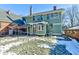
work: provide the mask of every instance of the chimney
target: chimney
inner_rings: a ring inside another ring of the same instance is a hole
[[[56,10],[56,6],[53,6],[53,10]]]
[[[30,6],[30,17],[32,14],[32,6]]]
[[[8,11],[6,11],[7,14],[11,14],[10,13],[9,9]]]

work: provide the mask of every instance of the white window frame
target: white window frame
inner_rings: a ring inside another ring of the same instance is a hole
[[[42,24],[38,24],[38,31],[43,31],[42,25],[43,26]],[[39,28],[40,26],[40,30]]]

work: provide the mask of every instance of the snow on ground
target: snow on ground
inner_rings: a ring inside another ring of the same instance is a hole
[[[7,53],[5,52],[11,48],[11,47],[20,45],[21,44],[23,43],[21,42],[15,42],[8,44],[4,46],[0,46],[0,54],[3,55]],[[10,55],[10,52],[9,53]]]
[[[75,39],[71,39],[71,41],[65,41],[65,37],[63,42],[63,40],[57,40],[57,43],[55,44],[60,45],[65,45],[67,50],[74,55],[79,55],[79,44]]]
[[[55,37],[59,39],[64,39],[64,37]]]
[[[16,42],[12,42],[3,46],[4,45],[0,45],[0,55],[6,55],[10,54],[11,55],[15,55],[15,53],[11,52],[5,52],[8,50],[12,47],[17,46],[23,43],[24,42],[18,41]],[[18,39],[16,38],[8,38],[10,39],[6,39],[2,41],[1,39],[1,43],[9,42],[10,41],[14,41]]]
[[[0,42],[1,43],[12,41],[15,40],[13,41],[17,40],[17,37],[13,38],[3,38]]]
[[[21,41],[23,39],[24,40],[30,41],[30,40],[43,40],[44,41],[45,40],[51,41],[52,43],[56,43],[57,42],[57,40],[55,40],[56,39],[56,36],[52,36],[52,37],[38,37],[38,36],[33,37],[33,36],[22,36],[22,37],[4,37],[4,38],[1,38],[0,43],[6,43],[6,42],[10,42],[4,45],[0,45],[0,55],[16,55],[16,53],[13,52],[5,52],[11,48],[12,48],[12,47],[17,46],[25,42],[24,41]],[[41,47],[41,48],[52,48],[49,45],[45,44],[38,45],[38,47]],[[52,39],[54,39],[52,40]],[[16,40],[17,40],[17,41]],[[16,41],[16,42],[15,41]]]
[[[49,46],[50,45],[44,44],[40,44],[42,45],[38,45],[38,47],[45,48],[53,48]]]

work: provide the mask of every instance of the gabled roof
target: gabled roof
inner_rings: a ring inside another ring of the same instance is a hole
[[[8,15],[5,10],[1,9],[0,10],[0,21],[11,22],[7,17],[8,16],[12,18],[14,20],[19,19],[23,16],[21,16],[11,13]]]
[[[76,27],[69,28],[69,30],[79,30],[79,26],[74,26]]]
[[[76,26],[72,27],[64,30],[79,30],[79,26]]]
[[[32,16],[39,15],[43,15],[52,13],[61,12],[65,10],[61,8],[56,10],[51,10],[43,12],[33,13]],[[28,16],[23,16],[26,17],[30,17],[30,15],[26,15]]]
[[[58,9],[56,10],[51,10],[43,12],[35,13],[32,15],[41,15],[44,14],[42,15],[52,13],[60,12],[65,9]]]

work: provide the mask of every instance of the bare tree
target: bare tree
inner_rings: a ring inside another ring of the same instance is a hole
[[[76,13],[76,18],[78,22],[77,21],[77,25],[79,25],[79,12]]]
[[[63,15],[62,16],[63,21],[62,19],[62,25],[63,29],[66,29],[70,27],[70,22],[68,21],[70,21],[67,14],[66,10],[65,10]]]
[[[67,9],[66,12],[67,15],[70,20],[71,24],[71,27],[75,26],[74,25],[74,20],[75,22],[77,18],[79,21],[78,13],[78,9],[77,5],[72,5],[72,7]]]

